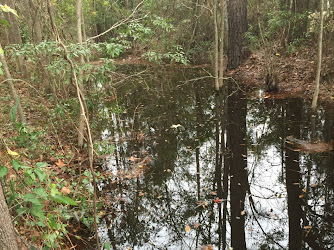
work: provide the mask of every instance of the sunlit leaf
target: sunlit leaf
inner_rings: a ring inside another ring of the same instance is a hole
[[[186,225],[185,227],[185,231],[188,232],[192,231],[191,230],[190,226]]]
[[[7,149],[7,153],[12,156],[19,156],[19,154],[17,152],[13,151],[8,148]]]
[[[5,5],[0,4],[0,8],[2,11],[11,13],[18,17],[17,12],[17,11],[13,9],[5,4]]]

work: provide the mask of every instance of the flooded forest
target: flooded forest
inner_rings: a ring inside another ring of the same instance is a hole
[[[66,249],[189,250],[215,250],[334,249],[334,102],[334,2],[327,0],[157,0],[1,0],[0,9],[0,250]]]

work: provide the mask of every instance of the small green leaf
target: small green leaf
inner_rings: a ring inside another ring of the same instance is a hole
[[[43,220],[45,219],[44,212],[40,207],[36,207],[34,205],[31,209],[31,214],[37,218],[41,218],[39,219]]]
[[[8,172],[8,168],[4,166],[1,166],[0,169],[0,178],[3,177],[5,177],[6,176]]]
[[[26,193],[23,197],[23,200],[26,202],[30,202],[35,205],[39,205],[38,206],[42,205],[40,201],[35,195],[36,194],[29,193],[27,195]]]
[[[43,187],[40,187],[36,188],[33,190],[36,195],[40,198],[41,198],[45,199],[48,195],[46,191]]]
[[[21,167],[20,163],[17,161],[13,159],[12,161],[12,165],[15,170],[18,171]]]
[[[68,197],[61,195],[55,195],[54,194],[53,199],[59,203],[63,204],[72,205],[78,205],[75,201]]]
[[[37,162],[36,165],[37,167],[42,168],[47,166],[48,164],[44,162]]]
[[[26,214],[29,210],[29,208],[23,207],[16,209],[17,214],[20,215]]]
[[[43,182],[46,176],[46,174],[43,170],[39,169],[35,169],[34,171],[35,173],[38,177],[41,182]]]

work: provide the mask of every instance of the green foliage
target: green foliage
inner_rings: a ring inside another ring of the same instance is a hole
[[[189,61],[186,56],[181,46],[175,46],[174,48],[174,52],[170,52],[163,54],[152,51],[149,51],[143,54],[143,57],[147,59],[151,62],[161,63],[162,62],[165,60],[166,61],[169,63],[180,63],[186,65],[190,64],[189,63]]]
[[[9,206],[15,208],[17,224],[26,225],[28,230],[34,230],[34,228],[43,233],[43,243],[44,247],[53,248],[58,248],[67,233],[67,226],[70,219],[79,219],[90,228],[93,221],[93,216],[90,210],[90,203],[87,202],[87,198],[92,194],[92,190],[86,185],[90,183],[90,173],[86,171],[84,179],[80,183],[76,182],[69,183],[62,179],[58,179],[53,171],[50,170],[48,164],[44,162],[38,162],[32,165],[28,162],[27,166],[16,159],[12,159],[11,166],[15,171],[16,175],[11,174],[10,181],[3,187],[7,190],[6,194]],[[7,176],[9,171],[8,167],[2,166],[0,169],[0,178],[4,180]],[[80,217],[77,216],[77,211],[81,211]],[[70,190],[78,190],[74,193]],[[102,177],[97,173],[98,176]]]

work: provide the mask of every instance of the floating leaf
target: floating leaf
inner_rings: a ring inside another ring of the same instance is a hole
[[[312,229],[312,226],[304,226],[304,229]]]
[[[190,232],[191,230],[190,226],[186,225],[185,230],[186,232]]]
[[[140,192],[138,195],[139,197],[144,195],[146,193]]]
[[[244,209],[242,212],[241,210],[241,215],[246,215],[244,214],[246,213]]]
[[[177,129],[178,127],[182,127],[182,125],[180,124],[175,124],[177,125],[173,125],[169,128]]]
[[[194,225],[196,229],[200,226],[200,225],[197,221]]]

